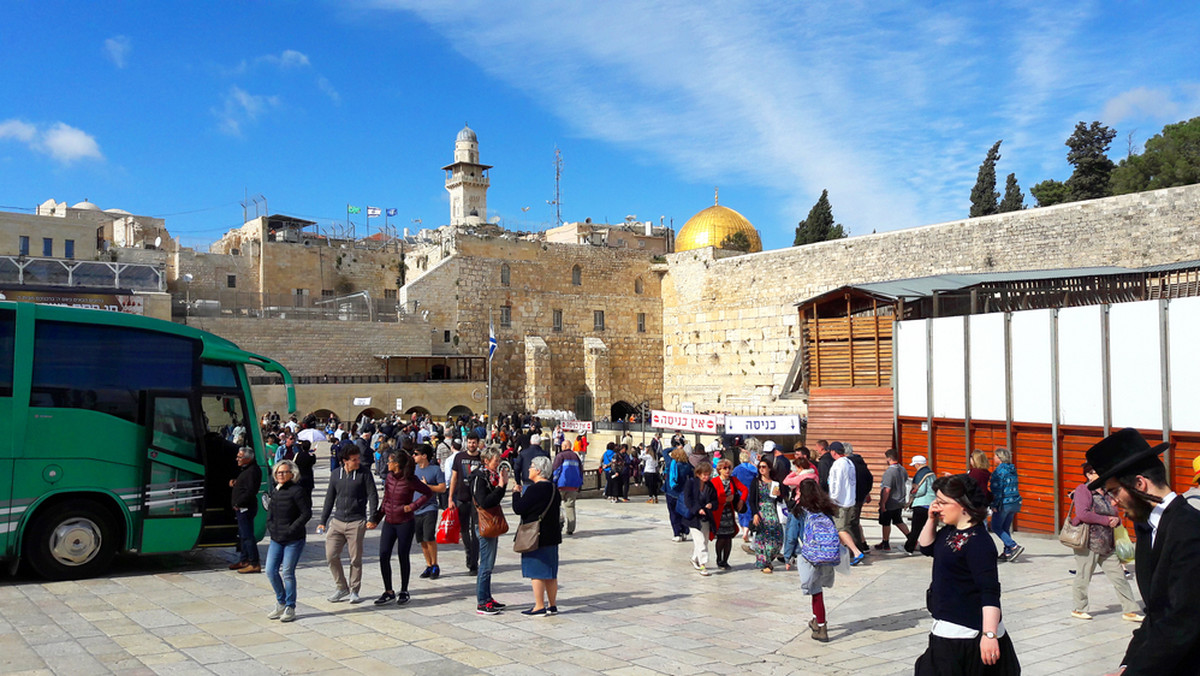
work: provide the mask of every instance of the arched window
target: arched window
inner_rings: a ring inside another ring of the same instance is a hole
[[[639,295],[643,293],[644,288],[642,279],[639,277],[635,279],[634,289],[635,293]]]
[[[502,264],[500,271],[500,281],[502,286],[510,286],[510,269],[508,264]]]
[[[582,284],[582,270],[579,265],[575,265],[572,270],[572,285],[579,286]]]

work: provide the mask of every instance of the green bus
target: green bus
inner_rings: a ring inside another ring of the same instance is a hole
[[[290,413],[296,407],[291,375],[276,361],[241,350],[230,341],[197,329],[157,319],[106,311],[0,301],[0,419],[8,422],[0,434],[0,556],[15,574],[21,560],[45,578],[60,580],[99,576],[118,552],[149,554],[236,545],[238,535],[229,482],[237,473],[235,444],[228,440],[230,430],[240,426],[264,469],[268,463],[244,367],[251,365],[283,376]],[[265,532],[265,510],[260,510],[255,525],[256,538]]]

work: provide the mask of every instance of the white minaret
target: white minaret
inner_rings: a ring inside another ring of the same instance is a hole
[[[466,125],[458,134],[455,144],[454,163],[443,168],[446,173],[446,188],[450,195],[450,225],[469,225],[486,223],[487,218],[486,195],[489,184],[488,171],[492,166],[479,164],[478,140],[475,132]]]

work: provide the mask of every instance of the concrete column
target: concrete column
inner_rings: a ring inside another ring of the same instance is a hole
[[[613,402],[611,394],[611,376],[610,355],[607,347],[601,339],[592,337],[585,337],[584,342],[585,383],[593,397],[593,417],[598,419],[609,414]]]
[[[525,336],[525,378],[524,405],[526,410],[534,412],[551,408],[552,375],[550,351],[546,343],[540,336]]]

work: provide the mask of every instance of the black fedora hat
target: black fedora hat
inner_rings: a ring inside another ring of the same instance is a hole
[[[1163,465],[1157,456],[1170,447],[1170,443],[1166,442],[1152,447],[1137,430],[1126,428],[1113,433],[1089,449],[1086,454],[1087,460],[1100,476],[1089,484],[1089,489],[1094,490],[1102,485],[1110,478],[1135,474],[1139,471]]]

